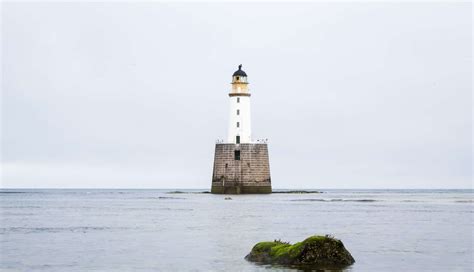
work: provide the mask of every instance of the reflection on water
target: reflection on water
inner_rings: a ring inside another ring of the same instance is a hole
[[[357,262],[345,271],[471,271],[472,267],[473,192],[468,190],[325,190],[319,194],[233,195],[231,200],[224,200],[225,196],[200,193],[204,190],[189,190],[179,194],[169,194],[167,190],[0,190],[0,270],[25,271],[85,271],[89,270],[112,271],[184,271],[188,270],[217,271],[285,271],[284,267],[255,265],[243,259],[257,241],[280,239],[296,243],[313,234],[331,234],[342,240]]]

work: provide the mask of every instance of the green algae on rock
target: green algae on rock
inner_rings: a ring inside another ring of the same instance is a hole
[[[290,266],[307,266],[323,268],[330,267],[334,268],[347,266],[352,264],[356,261],[347,250],[341,241],[330,236],[312,236],[301,242],[293,244],[276,240],[272,242],[261,242],[256,244],[245,258],[250,261],[265,264],[274,264]]]

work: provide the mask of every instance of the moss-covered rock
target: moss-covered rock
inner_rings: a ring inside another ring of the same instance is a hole
[[[327,236],[312,236],[299,243],[292,244],[279,241],[257,243],[249,254],[245,258],[250,261],[265,264],[276,264],[290,266],[296,266],[320,268],[335,268],[347,266],[353,264],[355,261],[351,254],[346,249],[341,241],[326,235]]]

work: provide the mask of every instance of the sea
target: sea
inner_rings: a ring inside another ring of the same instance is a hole
[[[341,240],[357,262],[341,271],[473,271],[474,190],[350,190],[316,189],[322,193],[280,193],[265,195],[215,195],[198,190],[59,189],[1,189],[0,194],[0,271],[297,271],[286,267],[254,264],[243,259],[257,242],[279,240],[295,243],[313,235],[331,235]]]

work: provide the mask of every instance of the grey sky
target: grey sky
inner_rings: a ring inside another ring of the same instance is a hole
[[[261,4],[81,3],[2,3],[2,187],[210,188],[215,139],[227,136],[228,94],[232,74],[241,62],[249,77],[252,99],[252,126],[254,138],[268,138],[273,187],[278,188],[467,188],[472,186],[472,40],[471,3],[369,3]]]

